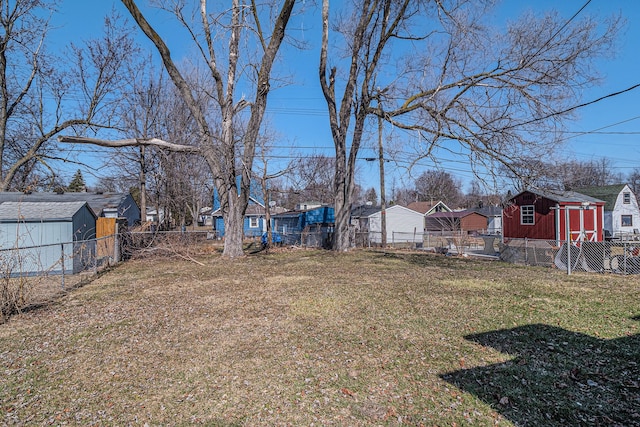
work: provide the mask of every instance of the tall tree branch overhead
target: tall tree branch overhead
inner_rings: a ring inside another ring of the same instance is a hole
[[[196,123],[197,135],[193,135],[194,146],[166,142],[158,138],[136,138],[109,142],[102,140],[93,141],[98,145],[109,146],[151,145],[171,150],[199,154],[204,158],[212,174],[224,220],[225,230],[224,255],[230,257],[243,256],[243,221],[248,202],[254,157],[269,94],[272,69],[284,37],[296,0],[262,3],[231,0],[228,6],[200,0],[190,13],[185,13],[186,4],[178,0],[163,2],[160,7],[183,26],[201,57],[196,59],[206,66],[208,73],[192,80],[186,77],[186,71],[177,65],[164,39],[147,19],[134,0],[121,0],[141,30],[153,44],[164,66]],[[244,100],[244,94],[238,99],[237,88],[240,83],[244,93],[253,93],[251,101]],[[256,41],[263,51],[257,54],[246,49]],[[246,117],[244,113],[247,106],[251,107]],[[80,142],[90,142],[86,137]]]
[[[51,140],[58,134],[72,129],[87,128],[104,128],[113,126],[113,109],[108,94],[121,93],[123,85],[123,70],[126,64],[131,64],[136,56],[137,48],[130,36],[129,29],[117,16],[110,16],[104,19],[104,36],[79,43],[71,44],[63,57],[58,57],[46,49],[52,31],[49,20],[55,9],[55,3],[27,0],[4,1],[0,12],[0,64],[0,191],[46,188],[57,178],[47,160],[61,157]]]
[[[322,17],[323,32],[319,66],[320,82],[327,105],[336,154],[336,231],[335,250],[349,249],[349,227],[350,195],[354,187],[355,160],[361,145],[368,116],[377,116],[395,127],[415,132],[423,142],[424,151],[433,159],[439,148],[465,153],[472,170],[479,165],[492,168],[498,163],[517,174],[517,157],[533,158],[550,155],[559,141],[549,136],[572,116],[569,107],[578,103],[581,91],[599,80],[592,59],[608,55],[622,22],[615,16],[608,21],[579,16],[582,9],[567,20],[552,11],[542,16],[526,14],[502,29],[490,27],[487,17],[493,2],[470,2],[463,0],[426,1],[366,0],[356,7],[346,9],[341,20],[331,21],[329,0],[323,0]],[[330,46],[342,46],[342,50],[330,51]],[[339,96],[336,87],[344,88]],[[332,36],[340,41],[331,43]]]

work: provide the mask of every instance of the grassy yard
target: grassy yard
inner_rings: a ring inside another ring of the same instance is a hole
[[[0,425],[241,425],[344,426],[395,425],[431,426],[492,425],[640,425],[640,282],[637,276],[566,274],[558,271],[426,254],[357,251],[338,255],[330,252],[301,250],[252,255],[232,262],[213,254],[196,257],[205,266],[179,259],[150,259],[129,261],[91,283],[73,291],[49,306],[15,316],[0,327]]]

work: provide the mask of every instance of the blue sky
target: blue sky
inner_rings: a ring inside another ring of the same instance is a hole
[[[333,155],[333,147],[328,125],[326,106],[319,88],[317,69],[320,23],[317,14],[296,17],[289,28],[299,37],[311,43],[308,51],[287,52],[286,61],[280,64],[282,74],[292,74],[292,83],[270,93],[268,109],[268,119],[281,139],[280,147],[293,147],[300,155],[319,154]],[[578,110],[578,120],[570,124],[566,146],[561,155],[567,159],[592,160],[604,157],[610,159],[616,171],[627,174],[634,168],[640,168],[640,145],[637,140],[640,135],[640,88]],[[640,83],[640,56],[637,51],[640,40],[640,2],[624,0],[592,0],[582,13],[604,17],[621,13],[627,22],[620,36],[614,58],[599,62],[595,65],[604,78],[602,85],[584,92],[583,102],[587,102]],[[84,0],[62,0],[61,7],[63,14],[56,19],[56,42],[62,44],[69,40],[86,38],[100,28],[103,16],[114,8],[124,16],[129,16],[119,1],[111,0],[88,1]],[[543,10],[556,8],[563,18],[568,19],[584,5],[587,0],[568,0],[564,1],[538,0],[532,1],[508,0],[499,5],[495,12],[497,19],[515,19],[524,9]],[[410,176],[404,168],[387,163],[387,193],[393,184],[397,187],[411,184],[413,179],[423,170],[436,166],[427,160],[419,162]],[[378,165],[363,160],[360,166],[361,186],[378,188]],[[466,186],[473,177],[462,161],[444,162],[439,165],[460,179]],[[172,51],[176,57],[182,48],[179,37],[170,38]],[[166,35],[169,22],[165,20],[152,22],[157,26],[162,23]],[[359,157],[373,157],[373,151],[365,148]],[[284,148],[281,155],[286,156],[292,151]]]

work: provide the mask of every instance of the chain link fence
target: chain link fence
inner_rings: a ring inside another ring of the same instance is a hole
[[[12,314],[31,307],[40,305],[71,288],[76,287],[98,274],[99,271],[118,262],[121,258],[122,238],[114,236],[104,238],[36,246],[0,249],[0,324]]]
[[[11,248],[0,250],[0,324],[11,314],[32,306],[37,306],[68,290],[90,280],[103,269],[121,261],[136,257],[165,255],[191,259],[203,251],[221,251],[221,238],[213,231],[171,231],[167,232],[145,232],[125,233],[93,240],[70,242],[34,247]],[[582,242],[572,242],[520,239],[512,239],[502,242],[499,236],[481,235],[471,235],[463,232],[399,233],[388,234],[386,246],[397,249],[417,249],[445,254],[462,255],[468,254],[498,256],[507,262],[556,268],[569,272],[577,271],[624,274],[640,274],[640,241]],[[313,231],[293,232],[274,232],[274,243],[281,245],[324,248],[331,248],[334,230],[327,228]],[[353,246],[368,248],[381,247],[382,235],[378,232],[352,233]],[[254,236],[252,243],[262,245],[261,236]]]
[[[454,231],[443,231],[441,232],[394,232],[388,233],[386,241],[386,246],[390,248],[399,249],[416,249],[429,251],[446,254],[455,254],[459,255],[471,253],[493,255],[497,254],[498,246],[494,245],[498,240],[498,236],[488,236],[470,234],[466,232]],[[365,232],[355,233],[354,242],[355,247],[373,248],[382,246],[382,232]]]
[[[570,274],[575,271],[623,274],[640,274],[640,241],[629,240],[625,241],[590,242],[591,241],[571,242],[553,240],[509,239],[502,244],[500,250],[500,259],[509,262],[530,265],[551,267],[566,271]]]
[[[219,237],[214,231],[169,231],[165,232],[126,232],[97,239],[38,246],[9,248],[0,250],[0,323],[4,322],[9,316],[17,312],[44,304],[66,291],[89,281],[106,268],[122,261],[137,257],[166,255],[189,258],[204,250],[215,251],[220,247]]]

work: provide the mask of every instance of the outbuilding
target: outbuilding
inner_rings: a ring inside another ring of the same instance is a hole
[[[8,202],[33,203],[83,202],[86,202],[96,217],[126,219],[128,228],[139,224],[141,220],[141,214],[140,209],[130,193],[113,193],[99,192],[95,193],[81,192],[56,193],[48,192],[0,192],[0,203]]]
[[[394,205],[385,209],[386,225],[386,242],[392,244],[411,242],[409,243],[420,243],[423,241],[424,225],[424,215],[414,210],[398,205]],[[375,207],[366,205],[352,209],[351,215],[352,223],[356,228],[359,233],[368,233],[368,242],[375,243],[381,243],[382,231],[382,211],[380,206]]]
[[[59,273],[64,269],[64,273],[77,273],[83,270],[87,262],[92,259],[95,243],[89,240],[96,239],[96,217],[86,202],[5,202],[0,205],[0,249],[3,253],[4,273],[11,275],[34,274],[42,272]]]
[[[434,213],[425,217],[425,227],[427,231],[434,232],[455,232],[478,233],[486,233],[488,221],[487,216],[478,212],[471,210],[461,210],[463,211],[443,212]]]
[[[505,239],[516,238],[562,241],[566,241],[568,235],[572,241],[603,241],[604,213],[605,201],[579,193],[571,191],[536,191],[528,190],[520,193],[510,199],[503,211],[503,235]]]

